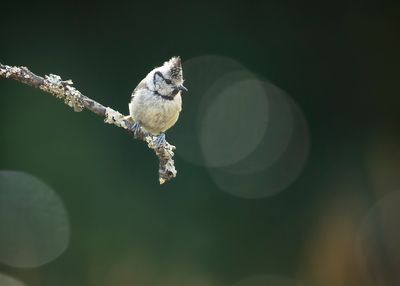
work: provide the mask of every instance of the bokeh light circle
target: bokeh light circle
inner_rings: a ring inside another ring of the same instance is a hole
[[[400,271],[399,273],[400,260],[400,191],[396,191],[385,196],[372,207],[367,214],[362,224],[360,232],[360,241],[359,256],[364,276],[370,285],[390,286],[395,285],[400,285]]]
[[[231,286],[303,286],[303,284],[296,280],[284,277],[273,275],[254,275],[256,276],[251,276],[243,279],[238,282],[235,283]]]
[[[26,286],[22,282],[10,276],[0,273],[0,286]]]
[[[267,123],[263,126],[255,124],[253,125],[248,124],[250,129],[257,125],[261,129],[264,127],[263,137],[257,145],[258,145],[254,151],[248,154],[244,160],[240,160],[237,164],[231,164],[226,170],[227,172],[237,174],[248,174],[260,171],[270,166],[280,158],[286,150],[293,134],[294,119],[293,109],[291,101],[286,93],[271,83],[264,81],[262,83],[264,87],[265,97],[268,103],[268,107],[266,111],[267,117],[268,118]],[[259,120],[258,124],[262,122],[263,117],[259,116]]]
[[[68,246],[70,233],[68,217],[62,201],[52,189],[46,184],[37,178],[26,173],[15,171],[0,171],[0,262],[16,267],[37,267],[47,263],[58,257]]]
[[[309,151],[309,141],[308,126],[305,118],[301,110],[295,102],[288,96],[284,93],[275,93],[271,100],[282,110],[287,110],[283,113],[270,114],[268,126],[262,141],[256,149],[248,156],[242,160],[229,166],[218,168],[208,168],[211,177],[220,189],[232,195],[244,198],[261,198],[270,196],[283,190],[289,186],[299,175],[303,169],[307,160]],[[269,126],[274,126],[269,133]],[[274,144],[275,139],[280,144]],[[286,121],[283,125],[280,120]]]
[[[201,149],[206,167],[220,167],[230,165],[242,159],[251,153],[261,141],[267,128],[268,116],[268,103],[264,88],[262,81],[255,79],[247,79],[238,81],[234,81],[230,73],[217,81],[209,91],[205,98],[212,98],[213,102],[208,102],[204,112],[199,113],[201,124],[199,137]]]

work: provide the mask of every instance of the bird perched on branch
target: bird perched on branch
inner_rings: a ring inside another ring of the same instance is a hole
[[[178,119],[182,106],[181,91],[188,91],[183,85],[183,75],[180,57],[174,57],[159,67],[154,68],[138,85],[133,91],[131,101],[129,104],[130,117],[135,122],[132,129],[135,133],[142,127],[151,134],[157,136],[155,143],[160,148],[165,142],[165,136],[164,132],[173,126]]]

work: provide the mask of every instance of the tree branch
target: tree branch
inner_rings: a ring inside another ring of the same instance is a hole
[[[136,138],[146,142],[149,148],[153,149],[159,160],[159,180],[161,184],[175,177],[177,172],[175,168],[173,159],[175,146],[166,142],[164,146],[157,148],[154,142],[156,137],[151,135],[142,129],[135,134],[130,130],[134,122],[128,117],[108,107],[106,107],[84,95],[72,86],[73,82],[70,80],[63,81],[60,76],[52,74],[46,75],[44,78],[33,73],[25,67],[8,66],[0,63],[0,77],[15,80],[49,93],[58,98],[63,99],[66,104],[74,109],[74,111],[79,112],[86,108],[88,110],[100,116],[105,117],[105,122],[122,128]]]

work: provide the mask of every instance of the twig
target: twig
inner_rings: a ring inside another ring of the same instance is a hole
[[[159,180],[161,184],[175,177],[177,172],[175,168],[173,159],[175,146],[165,142],[164,146],[157,148],[154,142],[155,137],[141,129],[135,135],[131,130],[133,123],[128,117],[108,107],[106,107],[84,95],[72,86],[73,84],[72,80],[63,81],[60,76],[52,74],[46,75],[44,78],[33,73],[26,67],[7,66],[0,63],[0,77],[15,80],[49,93],[58,98],[63,99],[66,104],[74,109],[74,111],[79,112],[86,108],[88,110],[100,116],[105,117],[105,122],[123,128],[136,138],[146,142],[149,148],[153,149],[159,160]]]

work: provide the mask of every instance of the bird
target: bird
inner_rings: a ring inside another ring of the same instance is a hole
[[[131,128],[135,135],[141,127],[152,135],[157,136],[154,142],[157,147],[162,147],[165,143],[165,132],[173,126],[177,121],[182,108],[182,100],[181,93],[188,91],[184,84],[182,67],[180,57],[173,57],[168,61],[164,62],[162,66],[154,68],[137,86],[132,93],[129,105],[129,117],[134,123]]]

